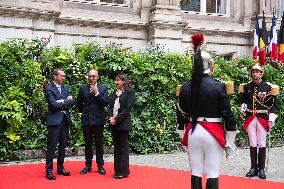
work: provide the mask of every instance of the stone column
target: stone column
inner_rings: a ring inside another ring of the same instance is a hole
[[[60,12],[63,6],[63,4],[64,0],[54,0],[51,6],[52,10],[57,11],[55,12]]]
[[[34,8],[42,9],[41,10],[47,13],[44,14],[39,14],[36,16],[32,17],[32,37],[35,38],[40,38],[44,37],[46,38],[50,37],[50,41],[49,46],[54,46],[55,44],[55,33],[54,35],[55,29],[55,21],[59,16],[62,9],[64,0],[30,0],[32,1],[31,6],[32,4]],[[49,11],[50,14],[48,14]]]
[[[284,8],[284,2],[281,0],[279,0],[278,6],[277,7],[278,13],[278,17],[281,18],[283,14]]]
[[[141,16],[141,20],[147,22],[149,21],[150,13],[151,8],[152,8],[155,3],[155,0],[133,0],[137,2],[138,1],[140,1]]]
[[[202,13],[206,13],[206,0],[200,0],[200,12]]]
[[[180,0],[157,0],[155,5],[151,8],[150,13],[149,19],[148,34],[148,42],[154,45],[162,45],[167,49],[171,51],[182,52],[182,24],[180,4]]]
[[[273,13],[274,8],[275,10],[275,12],[278,4],[278,0],[260,0],[260,12],[261,14],[263,10],[266,15],[272,15]]]
[[[251,0],[250,0],[243,1],[244,5],[243,3],[244,10],[243,21],[243,25],[247,28],[254,28],[254,22],[256,13],[257,14],[259,14],[259,1]]]

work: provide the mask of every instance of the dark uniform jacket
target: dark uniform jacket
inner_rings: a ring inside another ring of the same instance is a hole
[[[116,117],[115,118],[117,122],[117,124],[113,126],[111,126],[112,129],[119,130],[130,130],[132,126],[131,119],[131,111],[135,101],[135,94],[133,90],[131,88],[131,90],[123,92],[120,96],[119,98],[120,108],[118,109],[118,113]],[[109,110],[109,116],[112,117],[113,117],[113,109],[116,97],[116,92],[114,92],[110,99]]]
[[[45,87],[45,95],[48,102],[47,124],[48,125],[59,125],[61,122],[65,113],[66,113],[69,124],[71,124],[70,114],[69,113],[68,108],[76,104],[76,101],[73,99],[67,99],[68,96],[71,96],[71,93],[69,89],[63,85],[61,85],[61,95],[60,93],[54,82],[52,82]],[[56,101],[61,99],[65,100],[64,101],[64,103],[57,103]]]
[[[94,93],[90,93],[90,85],[88,84],[81,85],[79,91],[77,99],[78,112],[82,113],[81,120],[82,126],[89,125],[104,125],[106,122],[106,118],[107,114],[105,108],[108,104],[108,90],[106,85],[101,84],[97,83],[97,86],[99,93],[96,97]]]
[[[237,129],[233,113],[232,114],[230,102],[228,96],[226,92],[226,85],[210,77],[209,75],[205,74],[201,81],[200,87],[200,91],[199,102],[200,100],[199,108],[197,112],[197,117],[216,118],[223,118],[225,123],[225,127],[227,131],[234,131]],[[182,85],[179,98],[179,105],[182,111],[188,113],[188,117],[190,117],[192,111],[190,110],[191,104],[191,80]],[[178,129],[183,129],[182,127]]]
[[[252,110],[268,110],[268,112],[266,113],[255,113],[256,116],[268,120],[269,114],[270,113],[276,113],[276,109],[274,103],[274,97],[271,93],[271,86],[266,83],[265,81],[262,81],[258,84],[254,83],[256,82],[251,82],[244,85],[244,92],[242,95],[242,99],[243,103],[247,104],[247,109]],[[252,114],[253,116],[253,112],[248,112],[247,110],[246,114],[246,118],[251,116]]]

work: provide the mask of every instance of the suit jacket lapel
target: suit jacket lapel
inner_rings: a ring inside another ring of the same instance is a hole
[[[61,95],[58,88],[57,87],[54,83],[53,81],[51,84],[51,85],[54,91],[60,96],[61,96]],[[62,86],[61,89],[62,91]]]
[[[90,84],[86,84],[85,91],[84,91],[86,94],[87,99],[90,100],[91,96],[90,89]]]
[[[98,82],[97,84],[97,87],[99,92],[101,93],[102,89],[101,90],[101,86]]]
[[[61,85],[61,95],[63,98],[67,98],[68,94],[67,91],[68,93],[67,89],[68,88],[63,85]]]

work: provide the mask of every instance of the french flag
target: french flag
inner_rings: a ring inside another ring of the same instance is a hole
[[[259,59],[259,63],[262,67],[263,66],[266,64],[267,51],[268,43],[268,37],[267,33],[266,24],[265,18],[264,11],[263,12],[262,28],[260,33],[259,54],[258,52]]]
[[[274,10],[273,12],[272,23],[271,28],[270,41],[268,49],[268,55],[271,61],[274,62],[272,61],[277,61],[278,59],[278,49],[277,40],[278,42],[277,38],[276,23],[276,19],[274,14]]]
[[[259,48],[260,41],[259,32],[259,28],[258,17],[256,14],[255,23],[254,38],[254,45],[253,54],[253,58],[256,59],[258,58]]]
[[[283,63],[284,63],[284,11],[282,17],[281,25],[279,33],[279,61]]]

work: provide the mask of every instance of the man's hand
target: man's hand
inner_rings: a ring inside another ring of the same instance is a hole
[[[90,93],[97,94],[98,92],[98,90],[97,86],[93,85],[92,86],[91,84]]]
[[[237,150],[238,152],[236,145],[234,144],[229,144],[231,145],[227,145],[225,146],[226,158],[228,160],[234,158],[237,154]]]
[[[238,132],[239,131],[226,131],[225,134],[226,144],[225,144],[226,160],[231,159],[236,156],[237,152],[237,148],[235,144],[235,139]]]
[[[247,104],[243,103],[241,106],[240,110],[241,114],[241,117],[244,117],[246,114],[247,108]]]
[[[64,100],[62,99],[58,100],[56,100],[56,103],[63,104],[64,102]]]
[[[273,126],[274,126],[274,122],[270,121],[268,123],[269,130],[270,132]]]
[[[177,132],[179,135],[182,140],[184,136],[184,130],[177,130]]]
[[[276,119],[277,119],[278,115],[274,113],[269,113],[269,119],[268,123],[269,131],[270,132],[275,123]]]
[[[109,120],[109,121],[111,125],[115,125],[117,123],[114,117],[110,117]]]

